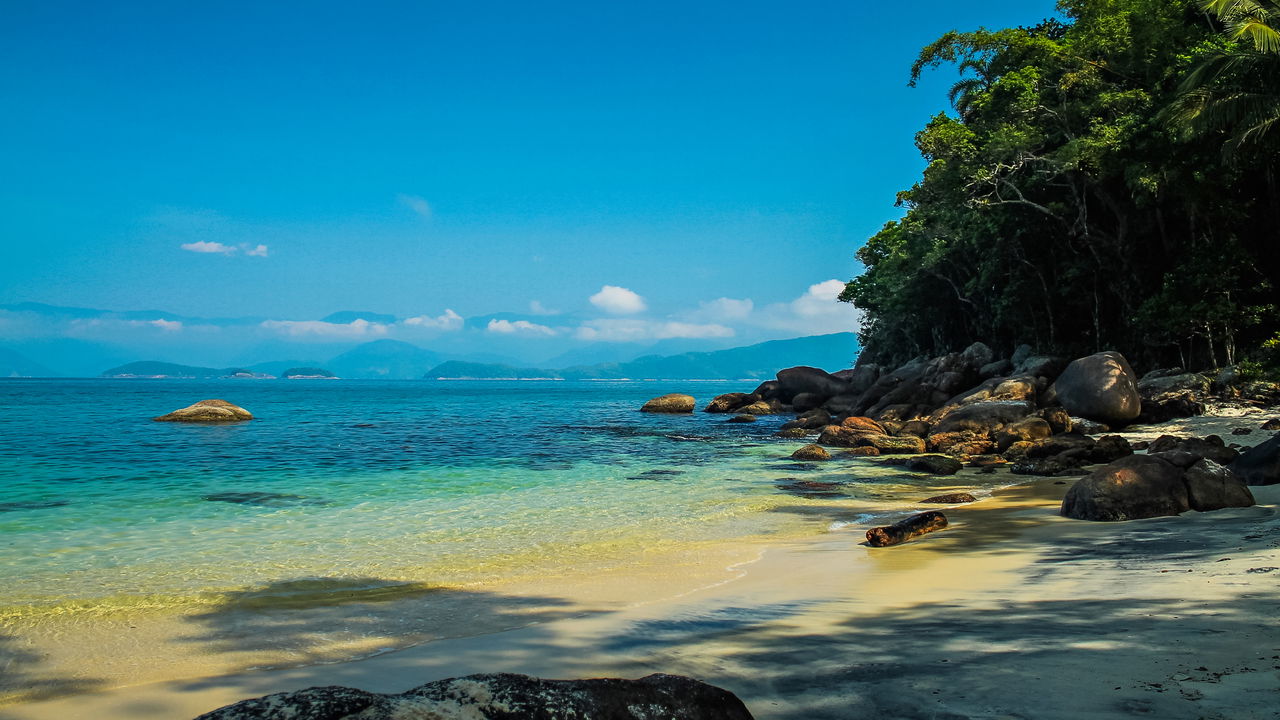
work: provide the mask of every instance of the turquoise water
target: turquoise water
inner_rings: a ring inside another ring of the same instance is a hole
[[[729,424],[722,415],[663,416],[636,412],[645,399],[668,392],[688,392],[702,404],[718,393],[751,390],[746,383],[312,381],[5,380],[0,381],[0,607],[39,607],[74,601],[89,605],[149,597],[158,602],[301,578],[354,577],[460,586],[588,562],[617,567],[644,550],[778,533],[819,532],[835,524],[903,510],[904,499],[933,482],[868,462],[796,463],[786,457],[800,443],[771,437],[786,417],[764,418],[755,424]],[[257,416],[252,422],[217,426],[152,422],[152,417],[206,398],[223,398],[247,408]]]

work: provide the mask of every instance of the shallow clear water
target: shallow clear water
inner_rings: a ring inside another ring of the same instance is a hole
[[[9,613],[77,601],[78,608],[124,602],[173,602],[198,595],[302,578],[354,577],[453,585],[547,572],[586,562],[615,566],[648,549],[782,532],[817,532],[835,523],[901,509],[933,481],[861,460],[807,465],[785,457],[800,443],[771,437],[785,416],[732,425],[721,415],[664,416],[636,412],[645,399],[668,392],[688,392],[703,404],[717,393],[751,390],[742,383],[315,381],[0,380],[0,606]],[[152,417],[206,398],[225,398],[254,412],[252,422],[218,426],[152,422]]]

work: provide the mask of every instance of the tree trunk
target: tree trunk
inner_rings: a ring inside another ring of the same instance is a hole
[[[944,514],[938,511],[930,511],[912,516],[892,525],[872,528],[866,534],[868,546],[877,547],[885,547],[899,544],[915,537],[947,527],[948,522]]]

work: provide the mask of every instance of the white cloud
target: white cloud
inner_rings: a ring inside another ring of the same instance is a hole
[[[536,315],[557,315],[561,311],[549,309],[536,299],[529,302],[529,313]]]
[[[426,218],[430,218],[433,212],[430,204],[423,198],[419,196],[406,194],[397,194],[397,200],[402,204],[420,216]]]
[[[436,317],[424,316],[410,317],[403,321],[405,325],[449,331],[458,330],[463,326],[463,318],[451,309],[446,309],[442,315]]]
[[[180,245],[181,249],[198,253],[213,253],[230,255],[237,251],[236,247],[223,244],[219,242],[203,241],[194,241],[196,242],[187,243]]]
[[[640,295],[626,288],[617,286],[605,285],[599,292],[591,296],[589,300],[592,304],[610,314],[623,315],[639,313],[647,309],[645,301]]]
[[[533,337],[550,337],[558,335],[558,331],[550,327],[523,320],[512,321],[495,319],[491,319],[488,324],[486,330],[490,332],[508,335],[517,335]]]
[[[259,324],[263,328],[279,332],[294,337],[307,337],[305,336],[348,338],[386,335],[388,329],[386,325],[379,323],[372,323],[362,318],[345,324],[318,321],[290,321],[268,320]]]
[[[172,332],[181,330],[184,324],[180,321],[173,321],[162,319],[157,319],[155,320],[149,321],[149,324],[164,331]]]
[[[851,304],[837,301],[837,297],[844,289],[846,283],[832,279],[811,285],[803,295],[789,302],[768,305],[753,318],[753,323],[766,327],[810,334],[856,331],[860,324],[861,312]]]
[[[588,321],[576,329],[575,335],[579,340],[609,342],[631,342],[677,338],[697,339],[733,337],[736,333],[732,328],[718,324],[702,324],[671,321],[654,321],[635,319],[601,319]]]
[[[688,314],[689,319],[712,321],[739,321],[748,318],[754,309],[754,302],[750,299],[734,299],[722,297],[715,300],[700,303],[698,309]]]
[[[249,256],[266,257],[268,256],[268,246],[264,244],[259,244],[254,247],[250,247],[247,243],[241,246],[244,250],[245,254]]]

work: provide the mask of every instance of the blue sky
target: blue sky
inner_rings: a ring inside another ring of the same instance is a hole
[[[1054,12],[1052,2],[1013,0],[983,3],[917,2],[910,7],[858,2],[436,3],[76,3],[11,0],[0,6],[0,278],[0,303],[37,302],[118,310],[157,309],[194,317],[254,316],[282,322],[315,321],[339,309],[367,309],[404,318],[524,314],[524,322],[576,334],[585,321],[720,325],[743,337],[853,328],[848,307],[805,318],[799,308],[857,272],[852,252],[887,220],[899,216],[893,193],[912,184],[922,167],[911,137],[944,103],[953,72],[940,70],[914,90],[905,85],[917,49],[946,30],[1034,23]],[[640,295],[643,308],[621,311],[590,301],[608,285]]]

